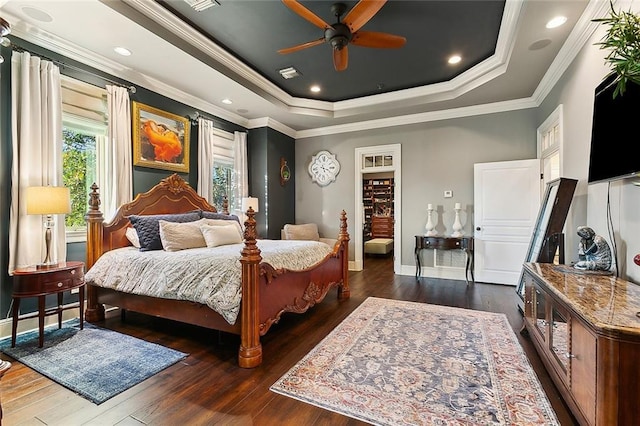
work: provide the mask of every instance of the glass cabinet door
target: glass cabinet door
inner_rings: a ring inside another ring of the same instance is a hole
[[[566,375],[569,370],[570,353],[569,340],[570,333],[569,326],[568,315],[562,311],[557,306],[553,306],[552,310],[551,325],[550,329],[551,337],[551,345],[552,351],[561,369],[564,373]]]
[[[547,330],[548,324],[546,318],[546,307],[547,303],[546,298],[546,294],[542,291],[536,286],[535,291],[535,298],[533,307],[535,316],[534,315],[536,329],[540,332],[545,342],[548,341]]]

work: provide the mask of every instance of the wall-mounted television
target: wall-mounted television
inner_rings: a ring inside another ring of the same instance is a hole
[[[640,86],[633,83],[628,83],[624,95],[618,95],[614,100],[613,95],[616,84],[612,84],[613,76],[609,76],[595,90],[589,167],[588,176],[588,183],[592,183],[615,180],[629,177],[640,176],[640,156],[635,154],[636,144],[640,142]]]

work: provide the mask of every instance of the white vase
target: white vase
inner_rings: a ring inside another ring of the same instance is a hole
[[[460,208],[456,208],[455,211],[455,219],[452,228],[454,232],[452,233],[452,237],[458,238],[463,236],[464,234],[462,231],[462,225],[460,221],[459,212],[460,212]]]
[[[428,209],[427,224],[426,222],[425,229],[425,236],[433,236],[437,235],[437,231],[435,231],[435,227],[432,220],[432,209]]]

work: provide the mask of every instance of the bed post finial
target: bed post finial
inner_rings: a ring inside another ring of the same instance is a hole
[[[338,289],[338,298],[341,300],[348,299],[350,296],[348,264],[349,260],[348,249],[350,238],[348,231],[346,210],[342,210],[340,216],[340,229],[338,238],[344,251],[342,258],[343,263],[342,267],[343,273],[343,278],[342,285]]]
[[[259,332],[259,265],[262,260],[256,241],[257,236],[256,229],[255,213],[251,207],[246,213],[247,217],[244,234],[245,244],[241,252],[242,280],[241,329],[241,343],[238,355],[239,366],[245,368],[254,368],[262,363],[262,350]]]
[[[104,218],[102,213],[99,208],[101,203],[97,185],[94,182],[91,186],[88,203],[89,209],[85,216],[85,220],[87,225],[86,257],[85,265],[87,270],[93,266],[93,265],[102,254],[103,246],[103,224]],[[104,319],[104,306],[97,304],[97,296],[92,286],[87,286],[87,308],[85,313],[87,321],[94,322]]]

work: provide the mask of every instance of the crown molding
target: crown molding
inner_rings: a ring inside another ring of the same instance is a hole
[[[345,117],[362,113],[362,109],[369,109],[373,106],[377,106],[402,101],[406,106],[407,101],[415,103],[429,103],[453,99],[458,97],[480,86],[506,72],[509,60],[515,45],[516,33],[522,10],[523,2],[519,1],[506,1],[505,7],[500,27],[495,54],[449,81],[418,87],[342,101],[334,103],[335,117]]]
[[[300,139],[312,137],[384,128],[429,122],[466,117],[533,108],[539,106],[530,98],[516,100],[499,102],[489,104],[479,105],[414,114],[359,122],[333,126],[305,130],[296,132],[296,139]]]
[[[569,67],[583,47],[590,39],[598,27],[597,23],[592,22],[592,19],[604,16],[609,8],[609,3],[605,1],[590,1],[585,10],[571,32],[537,87],[532,96],[539,106],[549,94]]]
[[[253,129],[257,128],[268,127],[288,136],[292,138],[296,139],[297,135],[297,131],[269,117],[260,117],[262,118],[253,119],[249,120],[247,127],[249,129]]]
[[[407,115],[297,131],[269,117],[247,119],[166,84],[152,77],[140,73],[48,33],[7,13],[6,18],[13,21],[12,34],[27,41],[109,74],[158,93],[248,129],[269,127],[295,139],[301,139],[319,136],[406,125],[538,107],[553,88],[598,26],[590,20],[603,15],[609,6],[608,2],[591,0],[583,14],[531,97],[516,100]],[[165,16],[166,9],[142,0],[128,0],[126,4],[138,7],[155,17],[162,18],[171,30],[183,35],[230,67],[244,77],[253,81],[265,90],[274,88],[283,102],[280,106],[291,113],[326,117],[355,115],[380,103],[404,102],[419,101],[426,97],[429,101],[450,99],[468,91],[504,72],[513,48],[515,33],[522,5],[521,1],[506,1],[503,19],[505,31],[501,30],[495,55],[450,81],[425,87],[370,96],[360,99],[333,103],[321,101],[292,98],[270,83],[263,85],[266,80],[210,41],[180,21],[173,15]],[[103,1],[106,5],[116,2]],[[636,6],[640,1],[634,0]]]
[[[261,75],[246,65],[157,3],[143,0],[128,0],[124,2],[115,2],[107,0],[99,0],[107,6],[128,17],[151,31],[159,32],[163,29],[180,40],[168,40],[225,75],[243,85],[289,113],[296,114],[330,117],[347,117],[360,114],[374,106],[382,107],[386,104],[409,100],[424,103],[453,99],[491,80],[505,72],[515,43],[517,28],[523,5],[523,1],[506,1],[495,53],[491,57],[447,82],[337,102],[329,102],[291,96]],[[145,19],[132,13],[133,9]]]
[[[177,89],[157,79],[126,67],[121,64],[104,57],[45,31],[24,21],[17,17],[7,13],[7,18],[16,23],[12,27],[12,35],[90,67],[144,88],[161,94],[165,96],[233,123],[244,127],[248,126],[248,119],[228,111],[194,96]]]

